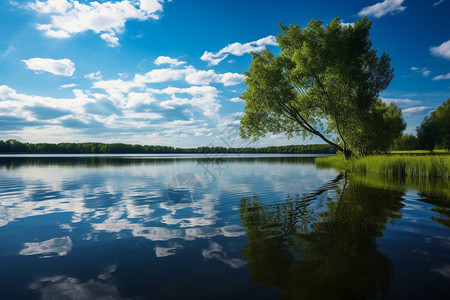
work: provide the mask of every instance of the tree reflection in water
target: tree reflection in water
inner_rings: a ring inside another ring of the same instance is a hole
[[[369,187],[361,183],[350,181],[340,174],[337,178],[316,192],[302,196],[290,197],[279,203],[264,205],[259,197],[245,198],[241,200],[240,217],[246,232],[249,243],[244,247],[244,254],[248,261],[252,281],[259,283],[264,287],[273,287],[281,291],[286,299],[360,299],[377,297],[387,294],[394,271],[391,260],[385,255],[377,250],[376,238],[381,237],[388,221],[392,222],[402,216],[399,211],[403,206],[401,202],[404,191],[383,190]]]

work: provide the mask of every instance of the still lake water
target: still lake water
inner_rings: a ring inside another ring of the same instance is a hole
[[[304,156],[248,155],[230,156],[213,160],[201,155],[184,155],[66,156],[52,157],[43,155],[39,157],[19,156],[0,157],[0,299],[358,299],[377,298],[400,299],[450,299],[450,193],[448,182],[398,182],[381,178],[360,178],[341,175],[333,169],[316,169],[312,157]]]

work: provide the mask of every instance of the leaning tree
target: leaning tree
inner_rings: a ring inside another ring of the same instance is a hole
[[[247,89],[241,97],[245,102],[245,112],[241,120],[240,131],[243,138],[259,139],[269,133],[277,134],[284,133],[287,137],[300,136],[304,138],[317,136],[343,153],[345,159],[358,150],[362,144],[358,137],[371,135],[366,130],[381,131],[387,126],[367,125],[365,120],[374,120],[370,116],[371,112],[380,112],[375,108],[380,92],[387,88],[393,77],[393,70],[390,65],[390,57],[384,53],[379,57],[369,38],[371,23],[367,18],[363,18],[350,25],[343,25],[339,18],[335,18],[325,28],[320,20],[311,20],[305,29],[293,24],[288,27],[280,25],[281,32],[276,38],[281,51],[277,56],[268,50],[258,53],[252,53],[253,59],[250,69],[245,73]],[[382,121],[390,118],[377,118]]]

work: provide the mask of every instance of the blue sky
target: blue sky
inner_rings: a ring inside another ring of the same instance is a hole
[[[279,32],[278,24],[298,24],[303,27],[312,19],[322,19],[325,24],[338,15],[344,23],[352,23],[365,14],[372,20],[371,39],[379,52],[386,52],[391,56],[396,78],[381,96],[386,102],[393,101],[401,107],[408,125],[407,132],[413,133],[425,115],[450,97],[450,0],[415,1],[409,0],[340,1],[258,0],[239,1],[229,0],[182,0],[164,1],[152,0],[80,1],[66,0],[15,1],[1,0],[0,11],[0,140],[12,138],[29,142],[84,142],[91,141],[170,145],[181,147],[208,145],[249,146],[248,142],[236,139],[236,127],[244,110],[244,102],[238,99],[245,89],[243,72],[249,68],[251,61],[250,51],[259,51],[266,48],[278,53],[275,37]],[[259,146],[310,143],[320,143],[320,139],[304,140],[297,138],[288,140],[283,136],[270,135],[258,142]]]

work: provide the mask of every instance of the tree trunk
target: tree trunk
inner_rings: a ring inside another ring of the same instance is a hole
[[[344,143],[343,150],[342,152],[344,157],[344,160],[348,160],[351,157],[352,153],[351,151],[347,149],[347,147],[346,143]]]

